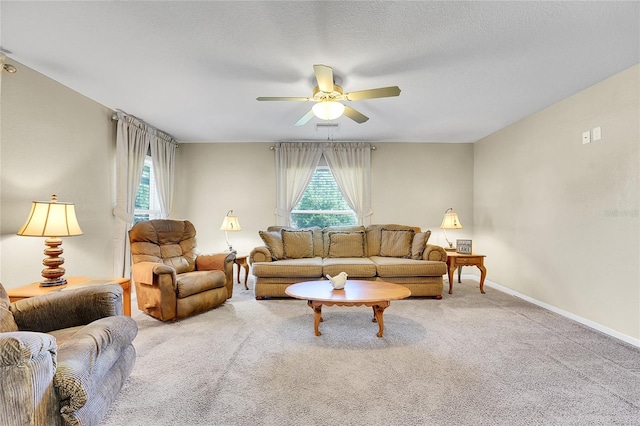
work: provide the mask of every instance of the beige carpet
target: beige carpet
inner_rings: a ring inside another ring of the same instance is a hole
[[[375,336],[377,325],[371,322],[371,308],[325,307],[320,338],[313,334],[313,314],[304,301],[289,299],[255,301],[251,292],[236,284],[234,297],[217,309],[174,323],[162,323],[137,311],[133,315],[141,329],[134,343],[138,354],[136,366],[105,420],[104,425],[527,425],[640,425],[640,350],[515,297],[487,287],[485,296],[479,293],[477,282],[470,278],[457,285],[454,295],[445,294],[442,300],[412,299],[392,302],[385,312],[385,335],[380,339]]]

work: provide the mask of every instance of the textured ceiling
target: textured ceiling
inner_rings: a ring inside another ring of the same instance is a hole
[[[0,1],[0,44],[9,57],[109,107],[122,109],[175,136],[181,142],[240,142],[247,141],[338,140],[421,142],[473,142],[614,74],[640,62],[640,3],[636,1],[618,2],[517,2],[427,2],[233,1],[225,2],[157,1],[18,2]],[[302,128],[292,125],[313,106],[303,102],[256,102],[256,96],[311,96],[314,85],[313,64],[332,65],[338,83],[348,92],[397,84],[403,90],[399,97],[357,101],[348,104],[371,118],[361,125],[345,117],[334,121],[340,125],[336,130],[319,129],[315,118]]]

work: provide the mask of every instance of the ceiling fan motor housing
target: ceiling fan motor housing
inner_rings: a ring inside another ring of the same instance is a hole
[[[319,89],[319,86],[316,86],[313,91],[313,100],[318,102],[325,101],[338,101],[344,99],[342,87],[334,84],[332,92],[324,92]]]

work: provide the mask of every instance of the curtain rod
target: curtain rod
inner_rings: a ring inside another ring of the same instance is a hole
[[[372,144],[371,149],[371,150],[375,150],[377,149],[375,145],[374,147]],[[269,149],[273,151],[275,148],[274,146],[270,146]]]
[[[118,110],[119,111],[126,116],[134,119],[156,132],[162,135],[155,135],[163,138],[161,139],[166,139],[166,136],[172,140],[166,141],[173,144],[177,147],[179,147],[179,142],[171,135],[161,130],[154,127],[147,123],[143,120],[135,116],[125,113],[124,111]],[[114,113],[111,117],[112,121],[118,121],[118,115]]]

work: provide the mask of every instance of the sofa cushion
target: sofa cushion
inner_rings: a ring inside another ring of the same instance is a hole
[[[18,331],[17,325],[15,322],[13,315],[9,309],[10,300],[3,286],[0,283],[0,332],[11,332]]]
[[[252,274],[257,277],[263,278],[270,277],[276,277],[313,278],[318,278],[323,276],[322,263],[322,258],[318,257],[313,258],[293,259],[287,259],[274,262],[257,262],[252,264]]]
[[[434,276],[441,276],[447,273],[446,262],[430,261],[375,256],[370,258],[376,265],[377,275],[382,278],[389,277],[416,277],[421,276],[425,277]]]
[[[273,260],[279,260],[284,258],[284,250],[283,246],[282,235],[280,231],[259,231],[259,234],[265,245],[268,249],[271,254]]]
[[[290,230],[285,229],[281,230],[283,243],[284,255],[284,259],[292,259],[309,258],[313,257],[314,252],[313,243],[313,232],[310,230]]]
[[[357,258],[323,258],[323,276],[329,275],[333,276],[337,275],[341,272],[346,272],[350,278],[368,278],[376,276],[376,264],[368,258],[364,257]]]
[[[358,257],[365,257],[365,235],[364,231],[359,231],[355,232],[328,232],[329,240],[329,246],[328,257],[331,258]]]
[[[431,234],[431,230],[428,230],[424,232],[419,232],[415,234],[413,240],[411,249],[412,259],[417,260],[423,259],[422,258],[426,245]]]
[[[407,258],[411,258],[411,251],[414,234],[414,230],[391,230],[382,228],[381,235],[380,256],[387,257]]]

